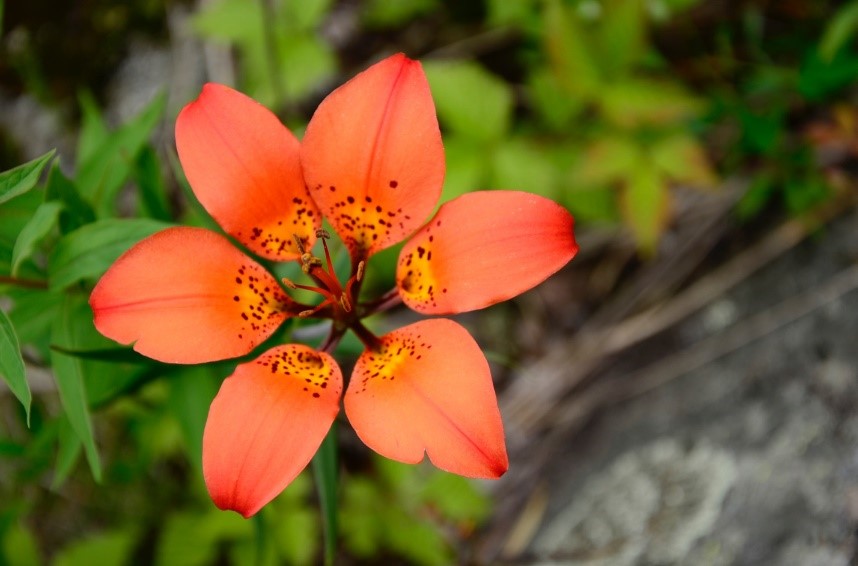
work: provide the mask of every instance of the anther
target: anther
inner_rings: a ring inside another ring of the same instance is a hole
[[[346,294],[344,293],[340,296],[339,303],[341,307],[342,307],[345,312],[349,312],[353,309],[348,298]]]
[[[358,263],[356,275],[356,279],[359,283],[362,280],[364,272],[365,266],[365,262],[366,261],[362,260]]]
[[[303,254],[307,253],[306,252],[302,239],[296,234],[293,234],[293,238],[295,242],[297,249]]]
[[[298,286],[288,278],[282,278],[281,280],[284,285],[291,289],[298,289]]]
[[[320,228],[321,229],[317,229],[315,234],[317,238],[325,240],[330,238],[330,234],[324,229]]]

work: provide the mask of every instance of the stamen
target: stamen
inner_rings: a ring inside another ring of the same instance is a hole
[[[346,293],[344,293],[340,296],[339,303],[345,312],[349,312],[353,309]]]
[[[298,285],[293,282],[289,279],[284,277],[281,280],[284,285],[291,289],[298,289]]]
[[[364,272],[365,266],[365,261],[361,260],[358,265],[357,270],[357,272],[355,277],[356,281],[360,282],[362,280]]]
[[[293,234],[293,238],[296,244],[296,246],[300,253],[305,254],[306,252],[302,239],[296,234]]]

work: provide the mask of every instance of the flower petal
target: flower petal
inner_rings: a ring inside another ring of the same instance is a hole
[[[443,182],[445,168],[442,142],[430,90],[420,63],[398,54],[377,63],[333,92],[320,104],[308,126],[301,146],[301,160],[307,185],[315,201],[349,248],[353,259],[362,259],[401,240],[418,228],[437,203]]]
[[[262,267],[239,251],[223,236],[201,228],[176,227],[159,232],[139,242],[115,262],[97,284],[90,297],[96,328],[104,335],[123,344],[135,342],[134,349],[151,358],[172,363],[199,363],[244,355],[269,336],[295,309],[274,278]]]
[[[386,457],[408,463],[415,463],[423,459],[424,450],[434,464],[441,469],[469,477],[498,478],[509,468],[502,423],[487,361],[476,342],[462,326],[445,318],[418,322],[381,337],[382,346],[378,352],[367,351],[358,359],[344,400],[346,413],[358,436],[371,448]]]
[[[213,501],[219,508],[234,510],[246,517],[251,516],[283,490],[307,465],[319,447],[338,412],[342,383],[341,371],[332,357],[303,345],[292,344],[273,348],[254,361],[237,366],[234,374],[225,380],[211,405],[203,436],[203,470],[206,484]]]
[[[321,216],[305,187],[300,167],[298,141],[272,112],[248,97],[223,85],[209,83],[204,86],[200,96],[181,111],[176,121],[176,142],[179,157],[190,184],[200,202],[225,231],[260,256],[275,260],[288,261],[300,256],[292,236],[296,234],[310,245],[315,241],[315,232],[321,225]]]
[[[576,255],[578,249],[573,232],[573,219],[567,210],[549,199],[528,193],[513,191],[482,191],[466,194],[442,205],[435,217],[406,243],[400,254],[397,269],[397,285],[404,303],[418,312],[434,314],[459,313],[486,307],[507,300],[539,284],[561,268]]]

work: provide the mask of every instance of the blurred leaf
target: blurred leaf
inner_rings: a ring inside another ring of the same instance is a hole
[[[681,120],[688,119],[699,113],[702,107],[701,101],[688,94],[676,83],[636,78],[628,79],[605,86],[601,92],[598,101],[607,119],[620,127],[633,127],[643,125],[669,125]]]
[[[37,541],[34,535],[19,521],[15,521],[3,534],[2,541],[2,553],[0,553],[0,561],[7,566],[40,566],[43,562],[39,553]]]
[[[213,378],[211,369],[206,366],[184,367],[179,371],[174,373],[169,381],[170,393],[168,401],[171,412],[178,421],[182,430],[189,460],[200,474],[202,470],[202,437],[210,405],[218,390],[218,383]]]
[[[829,95],[843,88],[853,85],[858,77],[858,56],[849,50],[845,49],[838,52],[828,60],[823,60],[817,50],[809,50],[806,55],[799,70],[798,83],[798,90],[804,97],[813,102],[822,101]]]
[[[19,339],[22,344],[29,344],[44,347],[48,345],[52,323],[63,301],[63,294],[51,292],[44,290],[28,290],[16,293],[13,297],[13,307],[9,314],[18,334]],[[47,355],[46,348],[43,353]]]
[[[97,145],[86,160],[79,164],[75,181],[81,195],[93,205],[100,216],[108,216],[114,213],[116,195],[129,177],[134,165],[136,157],[147,141],[160,120],[166,104],[166,96],[162,93],[154,99],[139,115],[110,134]]]
[[[446,157],[446,172],[442,194],[439,203],[444,203],[465,193],[485,187],[487,180],[489,166],[485,158],[485,150],[480,143],[456,134],[451,134],[444,137],[444,142]]]
[[[44,201],[44,196],[38,189],[23,194],[4,203],[0,207],[0,243],[4,243],[4,247],[8,246],[10,265],[11,270],[11,253],[20,232],[30,220],[35,211]]]
[[[487,518],[490,512],[490,500],[488,496],[478,490],[473,482],[464,477],[444,472],[436,472],[430,476],[423,489],[423,497],[442,513],[444,517],[462,523],[466,522],[477,523]]]
[[[28,427],[30,423],[30,414],[32,397],[26,377],[25,369],[17,335],[11,321],[4,311],[0,308],[0,376],[23,406],[26,413]]]
[[[603,185],[621,182],[633,174],[643,157],[642,150],[631,137],[613,134],[609,134],[597,138],[587,146],[585,156],[574,170],[575,180],[585,185]]]
[[[95,213],[91,206],[81,197],[74,183],[64,175],[56,162],[50,172],[47,182],[45,200],[61,202],[64,206],[60,216],[60,228],[63,233],[67,233],[85,224],[92,222],[96,219]]]
[[[284,4],[285,16],[285,20],[289,21],[296,28],[302,30],[311,31],[320,25],[330,10],[332,0],[304,0],[300,1],[286,1]]]
[[[162,176],[160,164],[156,152],[149,146],[144,146],[140,152],[136,161],[134,175],[139,189],[140,205],[140,212],[147,217],[165,221],[170,221],[172,217],[166,188]]]
[[[32,256],[36,246],[57,224],[62,204],[55,201],[51,201],[41,204],[28,223],[24,226],[15,243],[12,256],[12,275],[17,276],[21,263]]]
[[[628,179],[623,191],[621,200],[624,219],[633,232],[640,251],[647,255],[654,255],[658,242],[667,222],[669,205],[669,195],[665,181],[654,165],[646,161],[641,161],[636,174]]]
[[[339,538],[338,511],[337,505],[338,451],[336,429],[336,423],[334,423],[322,443],[312,461],[314,476],[321,506],[325,541],[325,565],[333,565],[336,555],[337,542]]]
[[[650,147],[650,155],[657,168],[666,176],[673,181],[685,183],[697,188],[710,188],[715,186],[718,180],[713,170],[702,146],[690,135],[683,133],[677,133],[662,139]]]
[[[556,76],[549,69],[540,67],[529,76],[529,91],[536,110],[549,127],[566,135],[570,122],[584,111],[586,101],[579,97],[572,96],[565,90]]]
[[[742,134],[741,143],[744,150],[751,153],[756,153],[764,155],[771,155],[777,148],[785,128],[783,114],[779,111],[755,112],[743,106],[738,109],[737,115],[742,127]]]
[[[856,30],[858,30],[858,1],[853,1],[840,7],[834,15],[829,20],[821,38],[818,49],[819,56],[822,61],[827,63],[832,61],[837,53],[855,36]]]
[[[55,351],[51,351],[51,360],[60,400],[73,430],[84,445],[86,455],[95,480],[100,483],[102,475],[100,460],[95,444],[80,360]],[[75,314],[81,312],[82,297],[67,296],[57,317],[54,322],[52,340],[57,345],[71,349],[75,349],[80,320]]]
[[[0,205],[15,197],[25,193],[35,187],[44,168],[54,156],[56,150],[52,150],[47,153],[33,160],[6,171],[0,173]]]
[[[784,181],[784,198],[787,209],[790,213],[795,214],[806,212],[828,199],[831,195],[831,190],[828,186],[823,178],[818,175],[809,174],[798,178],[789,178]]]
[[[484,142],[496,140],[504,136],[510,125],[513,101],[513,96],[509,85],[474,62],[468,61],[427,61],[423,65],[430,84],[440,120],[452,131],[459,135]]]
[[[740,217],[746,219],[753,217],[761,211],[765,205],[769,202],[776,191],[776,187],[771,176],[764,174],[758,174],[752,180],[747,190],[740,200],[737,206],[737,211]]]
[[[490,26],[502,26],[507,25],[528,27],[527,28],[535,27],[534,24],[541,28],[541,24],[537,10],[537,2],[534,0],[518,0],[512,2],[508,0],[488,0],[487,7],[488,14],[486,18],[486,23]]]
[[[123,253],[140,240],[171,225],[162,222],[148,219],[105,219],[84,226],[64,236],[58,243],[49,260],[50,289],[56,290],[64,288],[82,279],[98,277]]]
[[[587,100],[598,96],[602,83],[602,76],[597,58],[593,54],[589,35],[580,23],[576,14],[559,0],[546,0],[543,16],[545,39],[545,50],[548,56],[550,67],[559,84],[571,95]]]
[[[283,93],[287,100],[299,100],[321,85],[335,73],[337,66],[335,55],[328,44],[314,34],[289,34],[283,36],[279,43],[279,54],[278,58],[285,82]]]
[[[582,187],[574,185],[561,194],[561,201],[570,211],[578,221],[609,223],[617,223],[619,219],[616,191],[610,188],[602,187]]]
[[[362,22],[370,28],[389,28],[402,25],[417,17],[429,13],[437,7],[437,0],[398,0],[394,2],[387,0],[369,0],[363,3]]]
[[[94,564],[101,566],[122,566],[127,563],[135,542],[135,535],[129,530],[113,530],[91,535],[82,540],[74,541],[58,552],[53,561],[53,566],[90,566]]]
[[[110,133],[97,102],[89,90],[83,90],[78,95],[78,100],[82,114],[81,127],[77,145],[76,165],[75,169],[79,171],[84,164],[92,159],[100,147],[108,140]]]
[[[521,138],[511,138],[502,142],[497,148],[493,156],[494,177],[490,187],[500,189],[513,189],[522,190],[538,194],[550,198],[556,198],[557,188],[557,171],[548,153],[531,141]]]
[[[388,508],[389,517],[386,522],[386,529],[385,534],[389,548],[397,552],[401,556],[407,559],[409,563],[430,566],[441,566],[453,563],[447,543],[434,525],[412,520],[399,510],[398,514],[394,508]]]
[[[599,28],[599,58],[600,68],[604,75],[610,79],[621,76],[629,72],[633,63],[638,61],[646,54],[647,46],[645,34],[646,30],[646,13],[644,9],[644,0],[603,0],[602,5],[602,16]]]
[[[249,537],[252,529],[251,524],[236,513],[225,513],[213,508],[211,512],[204,514],[185,512],[170,515],[165,521],[158,541],[155,563],[161,566],[201,566],[214,563],[221,541]]]
[[[58,451],[54,474],[51,484],[52,489],[59,489],[65,482],[73,470],[82,451],[83,445],[80,439],[75,433],[66,415],[62,414],[57,418],[60,425],[58,428]]]

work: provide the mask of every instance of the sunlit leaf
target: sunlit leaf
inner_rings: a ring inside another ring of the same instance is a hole
[[[155,563],[161,566],[201,566],[213,563],[219,549],[219,544],[221,540],[250,537],[253,526],[236,513],[224,513],[212,507],[212,511],[204,514],[186,512],[174,514],[165,518],[155,554],[156,558]]]
[[[4,203],[15,197],[20,195],[30,190],[35,187],[43,170],[53,157],[56,150],[52,150],[47,153],[33,160],[6,171],[0,173],[0,204]]]
[[[52,350],[51,357],[53,370],[61,402],[73,430],[83,444],[90,468],[96,481],[100,483],[102,474],[100,459],[95,444],[81,364],[80,360]],[[85,298],[68,295],[65,300],[53,326],[53,343],[69,349],[74,349],[76,345],[79,323],[76,313],[80,313]]]
[[[8,566],[39,566],[43,564],[42,558],[40,557],[37,540],[33,533],[24,526],[23,522],[19,521],[15,521],[5,531],[0,542],[0,562]]]
[[[17,335],[11,321],[4,311],[0,308],[0,376],[24,407],[27,417],[27,422],[29,427],[32,396],[26,377],[25,369]]]
[[[82,279],[99,277],[123,253],[133,245],[145,237],[171,225],[150,219],[105,219],[84,226],[64,236],[58,243],[49,260],[50,289],[62,289]]]
[[[438,471],[432,474],[425,484],[422,491],[423,498],[446,518],[463,523],[477,524],[488,517],[491,509],[489,497],[478,489],[474,482],[466,478],[452,474]]]
[[[633,175],[639,163],[643,157],[643,150],[634,139],[628,136],[608,134],[595,139],[588,145],[583,156],[574,171],[575,180],[584,185],[596,186],[620,182]]]
[[[489,174],[489,164],[485,158],[485,150],[482,144],[472,139],[453,134],[444,137],[444,142],[446,157],[446,171],[440,203],[446,202],[467,192],[473,191],[487,186]]]
[[[523,190],[551,198],[557,198],[557,178],[558,172],[547,151],[531,141],[523,138],[510,138],[503,141],[496,149],[492,159],[494,176],[489,186],[494,188]]]
[[[59,214],[62,209],[62,204],[56,201],[50,201],[42,204],[36,211],[28,223],[24,226],[15,243],[12,256],[12,275],[17,276],[21,263],[32,256],[37,244],[57,225]]]
[[[547,68],[539,67],[529,76],[529,89],[535,109],[544,122],[552,129],[565,134],[571,121],[580,115],[585,109],[587,100],[581,97],[571,96],[563,87],[558,77]]]
[[[468,61],[428,61],[423,64],[430,85],[440,119],[443,125],[460,136],[483,141],[497,140],[506,133],[510,124],[513,100],[512,92],[509,85],[474,62]]]

